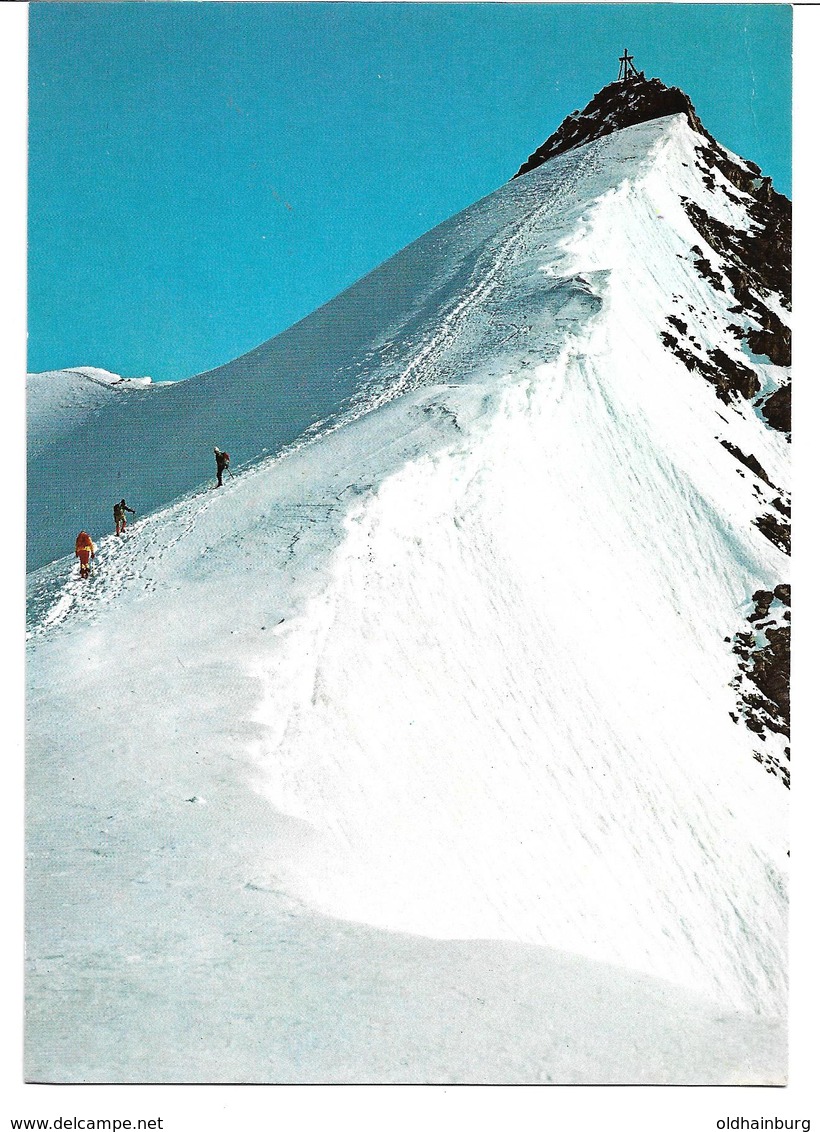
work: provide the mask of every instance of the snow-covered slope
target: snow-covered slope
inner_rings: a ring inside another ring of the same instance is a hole
[[[615,132],[547,161],[427,236],[312,317],[226,371],[141,397],[131,426],[189,454],[238,434],[254,457],[299,421],[335,413],[325,426],[274,457],[258,460],[218,491],[200,490],[135,523],[125,541],[103,537],[92,582],[80,583],[63,559],[31,575],[29,613],[30,1074],[66,1080],[138,1078],[145,1048],[179,1029],[163,1078],[236,1080],[239,1038],[243,1079],[782,1081],[785,948],[786,789],[755,759],[755,746],[782,742],[736,723],[734,635],[745,628],[755,593],[783,583],[788,437],[765,420],[765,399],[785,386],[786,370],[750,348],[749,337],[789,318],[782,297],[745,273],[754,303],[739,304],[732,259],[704,239],[702,218],[751,240],[760,203],[702,157],[703,138],[676,114]],[[467,1028],[479,1064],[465,1070],[452,994],[516,1006],[515,1023],[471,1014]],[[658,1044],[658,1056],[636,1067],[634,1030],[612,1037],[618,993]],[[62,439],[35,461],[45,481],[56,474]],[[384,1063],[379,1026],[387,1014],[396,1061]],[[668,1039],[678,1025],[699,1038],[675,1054]],[[316,410],[299,390],[327,373]],[[152,500],[152,469],[126,492]],[[234,963],[254,999],[237,1008]],[[337,1029],[324,1013],[340,996],[348,1003]],[[508,975],[478,979],[467,971],[503,964]],[[581,986],[603,986],[597,1012]],[[721,151],[719,158],[753,180],[745,165]],[[434,1017],[442,979],[446,1016]]]
[[[544,214],[546,231],[561,221],[559,200],[540,201],[537,185],[525,189],[506,187],[433,230],[300,323],[229,364],[189,380],[137,390],[90,388],[92,415],[66,411],[60,424],[52,412],[54,375],[30,375],[28,389],[28,561],[30,570],[67,553],[80,526],[100,531],[111,525],[111,503],[125,495],[143,513],[195,488],[213,474],[213,445],[230,451],[233,468],[278,451],[312,428],[333,420],[351,404],[370,405],[374,389],[391,387],[394,393],[415,382],[436,378],[460,380],[461,350],[457,329],[476,298],[496,290],[499,270],[523,235]],[[475,356],[504,354],[511,330],[490,323],[471,344]],[[573,281],[566,290],[559,288],[538,313],[541,325],[573,297]],[[515,332],[522,339],[534,330],[523,324]],[[594,185],[579,185],[581,201]],[[608,174],[614,185],[619,174]]]

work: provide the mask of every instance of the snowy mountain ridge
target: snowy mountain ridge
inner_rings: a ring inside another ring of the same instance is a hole
[[[753,594],[768,592],[782,629],[787,568],[788,436],[765,412],[789,382],[779,343],[790,316],[780,273],[747,263],[759,233],[775,244],[783,227],[760,219],[767,202],[735,183],[756,175],[747,163],[713,153],[682,113],[621,128],[558,154],[433,231],[300,325],[226,367],[159,393],[135,391],[123,405],[138,442],[155,434],[161,452],[214,439],[255,462],[219,491],[198,490],[135,522],[126,540],[103,536],[92,583],[69,579],[64,558],[30,576],[30,686],[35,914],[30,950],[38,994],[72,982],[88,958],[83,925],[99,916],[100,980],[120,987],[131,1012],[125,922],[144,940],[140,962],[153,963],[146,924],[162,936],[173,905],[173,951],[180,961],[218,949],[231,924],[213,910],[255,893],[256,936],[241,943],[242,962],[265,979],[267,935],[289,908],[430,939],[492,940],[550,948],[663,981],[718,1014],[778,1020],[786,1002],[786,790],[760,763],[788,761],[781,730],[749,730],[739,715],[735,640],[747,630]],[[325,375],[309,433],[275,456],[278,397],[287,397],[293,430],[309,413],[299,396],[299,379]],[[67,719],[86,758],[82,769],[58,754]],[[35,463],[47,483],[67,442],[60,438]],[[126,494],[151,496],[153,471],[140,465]],[[36,1066],[55,1065],[42,1028],[32,1041]],[[246,846],[231,816],[254,815]],[[58,923],[64,958],[44,958]],[[750,647],[765,648],[768,629],[756,623]],[[181,459],[165,487],[180,494]],[[72,852],[78,828],[92,856]],[[775,1062],[755,1079],[781,1079]],[[268,1019],[277,992],[259,1005]],[[106,486],[118,498],[122,474]]]

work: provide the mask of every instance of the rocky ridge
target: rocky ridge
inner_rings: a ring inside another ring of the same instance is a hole
[[[737,632],[731,642],[733,652],[738,659],[739,672],[731,684],[737,694],[737,713],[731,713],[736,723],[741,720],[760,740],[753,757],[770,773],[777,776],[786,787],[790,786],[790,749],[789,745],[790,699],[789,695],[791,598],[789,585],[780,584],[771,591],[759,590],[752,595],[751,608],[746,617],[747,627]]]

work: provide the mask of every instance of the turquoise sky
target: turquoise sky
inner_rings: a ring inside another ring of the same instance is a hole
[[[755,161],[790,196],[791,11],[786,5],[589,4],[41,3],[30,6],[29,369],[89,364],[157,380],[185,377],[231,359],[298,320],[435,224],[500,186],[565,117],[617,75],[617,58],[627,44],[640,69],[688,92],[707,128],[727,147]]]

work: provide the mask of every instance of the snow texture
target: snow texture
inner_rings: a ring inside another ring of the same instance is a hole
[[[554,158],[442,225],[302,323],[224,369],[164,389],[70,386],[76,406],[58,417],[46,393],[55,375],[31,393],[34,561],[52,558],[85,525],[100,544],[92,579],[84,584],[64,557],[29,578],[29,1077],[37,1080],[476,1081],[782,1083],[785,1071],[787,791],[753,759],[753,735],[733,722],[735,661],[730,645],[753,592],[782,583],[788,559],[755,523],[764,486],[719,440],[755,456],[779,491],[788,479],[787,441],[739,397],[726,404],[661,341],[667,318],[684,302],[702,341],[753,368],[772,388],[786,377],[727,333],[733,300],[693,266],[692,245],[703,243],[682,202],[684,196],[735,228],[748,223],[742,199],[705,188],[694,155],[704,140],[679,114],[624,129]],[[67,468],[91,413],[106,441],[48,523],[34,522]],[[244,465],[220,490],[192,487],[214,443]],[[141,512],[124,539],[100,535],[121,493]]]

